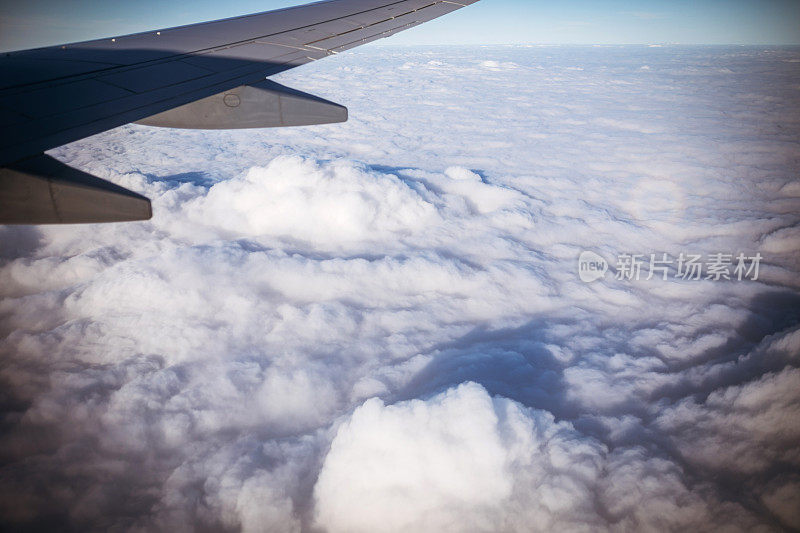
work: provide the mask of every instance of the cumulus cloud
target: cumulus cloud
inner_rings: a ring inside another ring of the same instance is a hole
[[[361,49],[284,74],[280,81],[349,105],[352,119],[346,124],[292,129],[202,132],[127,126],[57,149],[55,157],[152,197],[156,216],[145,223],[78,226],[0,227],[0,520],[5,528],[86,530],[345,531],[495,531],[770,530],[798,527],[800,346],[797,154],[800,112],[796,95],[796,50],[617,47],[477,47],[460,49]],[[623,280],[613,274],[588,285],[577,276],[577,258],[586,249],[612,261],[620,254],[762,253],[759,281]]]
[[[253,168],[243,175],[216,184],[204,195],[185,205],[190,219],[199,225],[207,225],[238,236],[274,236],[283,239],[306,242],[318,249],[355,243],[367,247],[370,242],[397,239],[438,223],[439,217],[435,207],[394,175],[370,172],[366,167],[340,160],[324,166],[313,161],[281,156],[270,162],[266,168]]]
[[[328,531],[472,531],[635,530],[674,530],[714,523],[719,529],[758,524],[740,505],[718,501],[708,489],[686,487],[683,469],[673,461],[656,458],[640,447],[610,448],[580,433],[568,422],[558,422],[546,411],[528,409],[504,398],[491,398],[481,386],[469,382],[426,401],[415,400],[387,406],[376,398],[361,405],[337,432],[321,470],[315,490],[318,525]]]
[[[490,397],[476,385],[466,385],[428,403],[419,400],[387,407],[378,399],[371,399],[357,409],[347,423],[340,428],[332,443],[315,488],[318,504],[318,522],[329,531],[373,531],[377,529],[392,531],[456,531],[477,521],[479,529],[491,527],[490,523],[479,524],[485,520],[486,508],[491,509],[510,495],[512,489],[503,444],[497,432],[498,421]]]

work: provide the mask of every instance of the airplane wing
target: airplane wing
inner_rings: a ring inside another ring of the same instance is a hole
[[[149,199],[70,167],[43,153],[47,150],[131,122],[168,127],[214,129],[288,126],[340,122],[348,119],[345,107],[267,80],[271,75],[402,31],[479,1],[475,0],[330,0],[268,12],[142,33],[50,47],[0,54],[0,224],[101,222],[150,219],[151,211]]]

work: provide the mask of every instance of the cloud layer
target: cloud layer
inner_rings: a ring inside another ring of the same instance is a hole
[[[798,52],[781,49],[500,47],[421,49],[373,48],[336,57],[281,76],[281,82],[349,105],[352,119],[347,124],[282,130],[196,132],[127,126],[60,148],[55,157],[152,197],[155,215],[151,222],[94,226],[0,227],[0,403],[0,520],[7,528],[72,530],[417,531],[777,530],[800,527],[800,289],[798,153]],[[579,281],[576,259],[586,249],[612,260],[622,253],[762,253],[759,281],[616,280],[612,273],[591,285]]]

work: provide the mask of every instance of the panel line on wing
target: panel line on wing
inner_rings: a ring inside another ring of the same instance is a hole
[[[58,85],[58,82],[69,82],[93,77],[102,71],[124,72],[128,70],[154,64],[167,63],[196,55],[202,55],[262,39],[305,29],[313,29],[322,25],[334,22],[354,23],[346,19],[365,15],[401,4],[412,2],[414,0],[400,0],[386,5],[332,18],[318,22],[263,35],[226,43],[209,46],[162,57],[140,61],[134,63],[89,71],[77,74],[45,79],[28,83],[10,85],[0,90],[0,94],[14,94],[16,89],[28,89]],[[131,38],[170,32],[203,25],[209,25],[227,21],[211,21],[205,23],[201,23],[173,28],[162,29],[157,32],[145,32],[117,37],[113,39],[100,39],[79,43],[74,43],[57,47],[49,47],[32,50],[5,53],[12,59],[23,58],[29,61],[40,59],[36,57],[24,57],[24,54],[50,52],[57,55],[60,50],[73,51],[82,50],[91,51],[95,45],[112,43],[116,45],[124,44]],[[228,19],[244,19],[269,14],[268,12]],[[52,60],[54,57],[44,57],[43,59]],[[59,62],[69,58],[58,58]]]
[[[435,5],[441,2],[433,2],[426,5],[398,15],[366,25],[344,32],[327,36],[327,37],[306,43],[306,46],[320,42],[329,39],[347,35],[356,32],[364,30],[374,26],[388,22],[404,16],[412,14]]]

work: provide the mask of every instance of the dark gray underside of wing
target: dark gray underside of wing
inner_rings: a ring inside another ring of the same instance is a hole
[[[478,0],[443,1],[439,0],[331,0],[276,11],[126,36],[10,53],[0,57],[0,167],[63,144],[131,122],[240,86],[258,82],[271,75],[407,29],[473,3]]]

